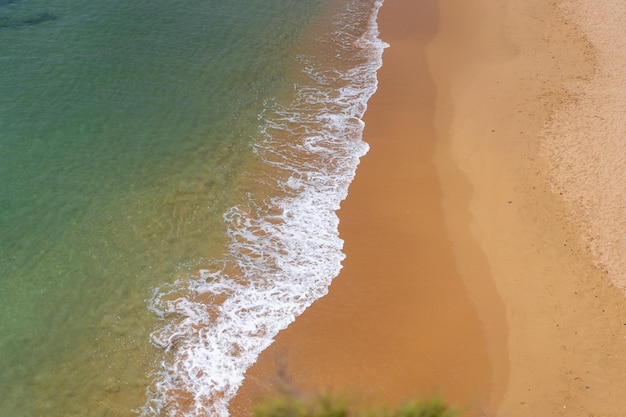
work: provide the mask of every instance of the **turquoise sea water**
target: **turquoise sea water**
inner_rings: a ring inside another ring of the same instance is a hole
[[[379,4],[373,1],[193,0],[182,2],[160,1],[0,0],[0,393],[0,416],[226,415],[227,400],[235,393],[245,370],[276,334],[325,291],[343,260],[335,213],[366,147],[360,140],[365,103],[375,89],[375,74],[384,44],[377,40],[374,19]]]

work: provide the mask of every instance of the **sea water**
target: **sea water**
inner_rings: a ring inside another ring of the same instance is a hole
[[[47,416],[224,416],[245,372],[276,334],[326,291],[344,259],[336,214],[367,146],[361,139],[366,102],[374,92],[384,44],[378,39],[375,18],[381,3],[375,0],[160,1],[0,0],[0,393],[0,416]]]

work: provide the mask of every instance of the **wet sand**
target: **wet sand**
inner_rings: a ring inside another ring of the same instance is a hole
[[[327,296],[318,301],[277,337],[276,341],[250,370],[231,408],[232,416],[242,415],[255,398],[275,389],[278,365],[295,389],[303,392],[332,391],[364,396],[371,400],[393,403],[418,395],[440,393],[457,404],[474,406],[475,411],[485,409],[500,395],[500,389],[493,386],[495,372],[506,374],[506,363],[494,370],[489,353],[503,361],[505,340],[504,310],[491,283],[486,259],[471,236],[467,223],[467,207],[471,193],[467,181],[462,178],[455,182],[457,200],[462,206],[451,211],[462,224],[454,238],[449,234],[440,175],[433,161],[438,141],[434,121],[437,93],[426,62],[425,48],[434,35],[438,18],[437,1],[387,0],[379,14],[381,38],[392,45],[383,56],[384,64],[379,73],[379,89],[368,105],[364,138],[371,146],[370,153],[364,157],[340,211],[340,233],[345,242],[344,250],[347,255],[342,272],[334,281]],[[465,287],[480,283],[475,295],[482,303],[475,303]],[[463,252],[469,265],[459,265],[457,252]],[[480,318],[491,317],[487,326]]]
[[[593,89],[594,73],[607,64],[584,23],[587,2],[570,2],[571,11],[542,0],[442,0],[436,1],[386,0],[379,18],[382,39],[390,43],[379,76],[380,84],[366,114],[365,140],[371,145],[339,214],[347,258],[327,297],[320,299],[280,335],[249,372],[231,408],[232,416],[244,416],[259,397],[276,391],[283,383],[300,392],[329,391],[361,394],[374,401],[394,403],[410,396],[438,392],[454,403],[474,406],[468,415],[529,416],[622,416],[626,406],[626,301],[609,269],[598,261],[598,248],[583,237],[590,236],[589,222],[572,210],[577,185],[566,179],[550,144],[568,145],[571,132],[554,123],[568,110],[575,120],[588,111],[580,108]],[[594,134],[617,124],[593,125]],[[614,109],[609,104],[599,116],[607,119]],[[608,188],[623,191],[618,181]]]

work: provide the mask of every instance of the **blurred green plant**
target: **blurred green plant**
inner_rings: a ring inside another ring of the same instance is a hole
[[[296,395],[282,395],[282,396],[264,401],[253,410],[254,417],[455,417],[459,415],[457,410],[453,409],[437,396],[428,399],[412,401],[395,409],[383,408],[379,409],[363,407],[341,398],[327,395],[321,395],[315,398],[309,399],[302,398]]]

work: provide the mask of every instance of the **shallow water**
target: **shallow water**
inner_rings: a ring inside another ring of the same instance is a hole
[[[173,415],[185,408],[223,415],[226,406],[215,398],[235,392],[241,374],[276,332],[326,291],[326,286],[338,272],[342,256],[335,213],[366,147],[360,140],[365,103],[375,89],[375,75],[383,45],[367,29],[377,5],[371,2],[199,1],[175,3],[156,0],[136,2],[28,1],[0,1],[0,348],[0,415],[133,415],[133,410],[149,415]],[[280,288],[286,289],[290,298],[280,305]],[[198,325],[206,329],[207,338],[197,338]]]

